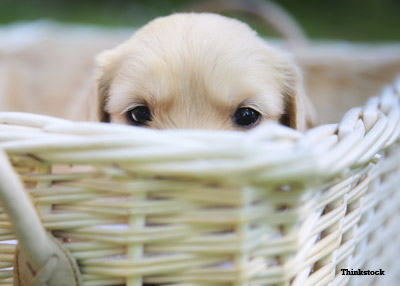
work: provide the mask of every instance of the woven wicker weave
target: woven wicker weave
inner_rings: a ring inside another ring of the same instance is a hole
[[[85,286],[163,284],[184,286],[263,285],[397,285],[400,280],[400,231],[397,224],[400,211],[400,149],[399,145],[400,123],[400,79],[394,86],[385,88],[380,97],[370,99],[364,107],[351,109],[339,124],[321,125],[303,134],[278,125],[266,125],[247,133],[200,131],[160,131],[97,123],[77,123],[49,117],[22,113],[0,113],[0,146],[8,155],[32,199],[45,227],[60,239],[78,261]],[[11,285],[15,234],[4,210],[0,207],[0,285]],[[367,270],[384,269],[385,276],[344,276],[340,269],[359,269]]]

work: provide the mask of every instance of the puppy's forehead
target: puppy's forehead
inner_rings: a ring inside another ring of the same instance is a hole
[[[122,48],[124,60],[116,78],[114,86],[116,93],[121,93],[130,96],[142,96],[152,101],[164,104],[173,101],[186,101],[191,104],[208,102],[217,106],[236,105],[250,97],[262,95],[264,98],[280,92],[274,70],[277,56],[276,51],[267,45],[245,24],[236,20],[213,14],[177,14],[155,20],[136,32],[133,36]],[[282,103],[274,101],[279,105]]]

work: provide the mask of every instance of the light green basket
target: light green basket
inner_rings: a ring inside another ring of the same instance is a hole
[[[265,125],[247,133],[206,131],[158,131],[111,124],[75,122],[25,113],[0,113],[0,147],[6,152],[28,195],[35,210],[45,230],[51,232],[77,262],[80,274],[74,272],[84,286],[117,285],[143,285],[148,284],[185,286],[256,285],[397,285],[400,280],[400,231],[398,225],[400,210],[400,150],[399,145],[400,123],[400,80],[394,86],[385,88],[380,97],[371,98],[364,107],[351,109],[338,124],[321,125],[303,134],[279,125]],[[30,205],[18,208],[19,202],[0,209],[0,285],[13,285],[14,240],[18,238],[23,242],[21,248],[31,265],[32,276],[43,266],[37,264],[34,246],[51,240],[26,221],[23,213],[30,214]],[[3,158],[0,165],[2,201],[12,202],[19,185],[7,171],[8,161]],[[343,276],[341,269],[360,269],[365,270],[384,270],[384,276]],[[40,252],[48,266],[48,258],[57,254]],[[39,277],[44,281],[59,271],[49,271],[46,277]],[[8,219],[5,209],[14,217],[19,220]],[[26,226],[30,233],[23,233]]]

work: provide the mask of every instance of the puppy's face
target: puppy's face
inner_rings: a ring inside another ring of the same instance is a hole
[[[261,39],[246,25],[236,20],[213,14],[176,14],[171,16],[157,19],[136,32],[131,39],[114,49],[103,53],[98,58],[99,70],[98,79],[99,101],[99,115],[102,121],[135,125],[159,129],[212,129],[245,130],[256,126],[265,121],[279,122],[297,129],[306,128],[305,103],[297,68],[286,55],[268,45]]]

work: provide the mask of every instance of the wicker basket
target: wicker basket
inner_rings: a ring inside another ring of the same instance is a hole
[[[78,263],[83,286],[160,284],[179,285],[397,285],[400,280],[400,231],[397,224],[400,213],[400,164],[399,136],[400,132],[400,79],[394,87],[387,87],[379,98],[371,98],[364,107],[351,109],[339,124],[321,125],[303,134],[278,125],[265,125],[248,133],[200,131],[159,131],[99,123],[77,123],[49,117],[20,113],[0,113],[0,147],[5,150],[35,207],[43,226],[62,242]],[[12,285],[15,237],[35,235],[36,229],[18,230],[19,220],[8,219],[5,209],[15,217],[5,204],[0,210],[0,285]],[[3,202],[13,203],[18,188],[18,182],[8,170],[8,160],[1,161],[1,189]],[[384,270],[385,276],[343,276],[341,269],[360,269],[365,270]],[[27,206],[21,209],[33,218]],[[42,244],[35,236],[33,246]]]
[[[364,107],[351,109],[338,124],[325,124],[312,129],[305,134],[274,124],[262,126],[248,133],[200,131],[158,131],[108,124],[75,122],[34,114],[0,112],[0,285],[115,286],[169,285],[180,286],[339,285],[400,285],[400,230],[397,224],[400,207],[400,79],[393,85],[384,89],[380,97],[370,98]],[[373,49],[353,45],[354,52],[340,45],[329,43],[322,46],[313,44],[295,52],[305,71],[308,88],[327,122],[332,120],[349,105],[374,92],[400,69],[400,47]],[[342,269],[383,270],[386,275],[342,275]],[[341,96],[334,109],[326,97]],[[13,91],[25,81],[17,76],[17,85],[10,86]],[[71,275],[69,280],[60,278],[64,272]],[[51,104],[65,103],[65,97]],[[30,276],[28,285],[24,281],[28,271]],[[106,43],[90,49],[102,49]],[[42,98],[51,93],[41,92]]]

